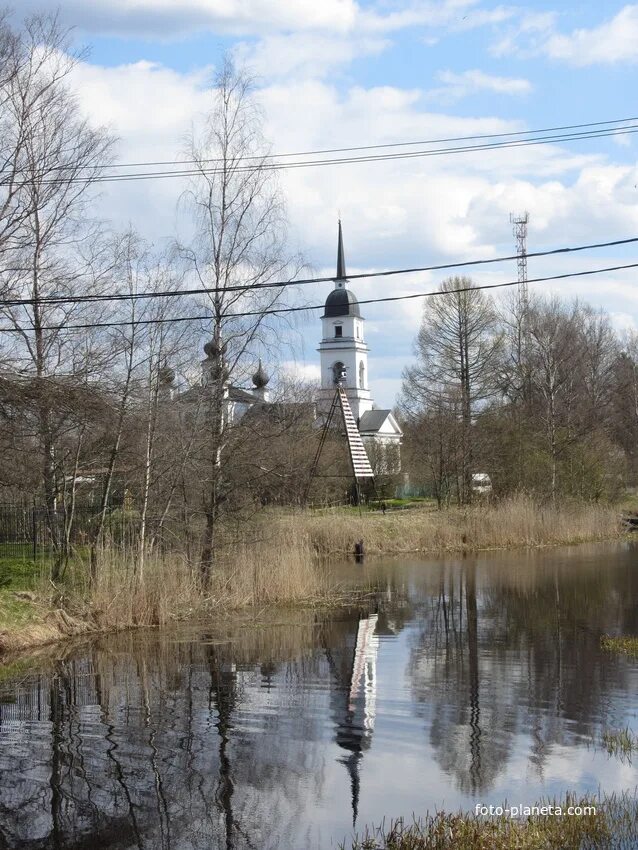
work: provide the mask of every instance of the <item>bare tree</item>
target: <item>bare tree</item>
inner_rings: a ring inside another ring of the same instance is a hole
[[[497,379],[502,346],[497,317],[492,301],[468,277],[453,277],[444,281],[440,288],[441,295],[428,301],[424,310],[423,321],[415,342],[416,364],[404,370],[403,397],[412,408],[420,408],[424,412],[435,411],[439,417],[444,408],[461,424],[461,451],[459,477],[459,498],[463,503],[471,500],[474,456],[473,435],[473,420],[481,405],[493,396],[498,387]]]
[[[201,129],[192,132],[188,153],[199,173],[187,195],[196,225],[196,238],[190,246],[181,245],[181,254],[200,283],[209,290],[212,338],[205,348],[207,356],[205,391],[207,395],[206,424],[206,451],[203,496],[203,510],[206,524],[201,555],[201,578],[206,585],[213,564],[217,530],[221,512],[229,497],[230,478],[224,474],[224,450],[229,422],[225,415],[225,393],[229,381],[246,372],[246,359],[254,359],[255,352],[272,338],[275,331],[270,311],[283,304],[285,289],[264,287],[273,280],[291,280],[296,270],[285,249],[286,225],[283,201],[266,156],[267,150],[261,131],[261,117],[254,101],[251,81],[227,59],[218,73],[212,93],[212,107]],[[247,318],[237,314],[251,312]]]
[[[544,425],[550,461],[550,497],[555,500],[558,490],[558,467],[560,458],[566,447],[575,438],[572,429],[574,408],[579,388],[577,367],[582,355],[582,347],[578,332],[578,307],[565,308],[556,298],[548,302],[538,302],[530,318],[530,332],[532,343],[532,381],[542,400],[540,416]]]
[[[56,420],[51,398],[52,382],[62,377],[86,375],[91,359],[86,337],[65,330],[65,324],[86,314],[86,305],[60,299],[100,291],[105,279],[103,246],[99,230],[86,213],[92,185],[111,156],[113,139],[102,130],[93,129],[80,113],[66,83],[77,58],[69,52],[66,36],[54,16],[29,19],[13,47],[14,71],[6,74],[0,107],[0,121],[9,130],[4,138],[4,170],[9,172],[0,213],[0,248],[5,259],[2,272],[4,294],[15,302],[1,310],[14,329],[16,342],[10,351],[22,372],[31,375],[37,386],[39,403],[37,439],[42,460],[42,487],[48,511],[55,512],[59,488],[56,479]]]

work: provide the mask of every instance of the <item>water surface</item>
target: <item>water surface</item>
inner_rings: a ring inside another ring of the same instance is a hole
[[[412,559],[333,566],[345,581],[368,584],[378,590],[368,606],[346,611],[280,613],[266,624],[206,625],[166,632],[137,632],[66,646],[53,661],[0,686],[0,848],[165,848],[171,850],[331,848],[367,823],[442,807],[473,809],[476,803],[535,803],[541,796],[632,789],[638,785],[637,765],[608,756],[599,744],[602,730],[629,727],[638,733],[638,663],[600,650],[600,634],[638,633],[638,547],[625,543],[430,561]]]

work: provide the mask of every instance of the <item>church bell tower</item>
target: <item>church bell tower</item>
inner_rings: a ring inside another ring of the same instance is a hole
[[[368,382],[368,349],[364,339],[364,323],[356,297],[346,286],[347,282],[341,221],[338,222],[337,272],[334,280],[335,286],[326,299],[324,313],[322,317],[322,340],[319,346],[321,373],[321,400],[324,406],[329,405],[334,395],[338,380],[344,386],[355,420],[359,420],[364,413],[374,409]]]

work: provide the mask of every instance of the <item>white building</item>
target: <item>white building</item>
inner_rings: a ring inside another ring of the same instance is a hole
[[[321,373],[321,385],[316,405],[319,412],[325,414],[330,407],[335,394],[337,381],[341,382],[346,391],[352,412],[372,465],[376,472],[398,472],[400,468],[400,448],[402,432],[390,409],[377,409],[369,386],[368,363],[368,347],[365,341],[365,320],[361,315],[357,299],[347,286],[341,223],[339,221],[336,285],[326,299],[322,323],[322,339],[319,346]],[[249,388],[235,386],[228,381],[224,381],[224,400],[226,420],[229,424],[238,423],[250,409],[267,408],[270,403],[269,378],[259,360],[259,366],[252,378],[253,387]],[[202,361],[202,378],[200,386],[192,388],[180,396],[181,402],[194,403],[198,401],[204,388],[215,379],[215,371],[225,360],[225,347],[212,339],[203,347],[207,358]]]
[[[319,348],[321,373],[320,408],[326,410],[334,397],[336,385],[345,372],[344,387],[362,438],[370,454],[374,454],[374,448],[400,447],[402,432],[391,410],[376,408],[369,385],[368,358],[368,347],[365,341],[365,320],[361,315],[359,303],[347,284],[341,222],[339,222],[338,235],[337,268],[335,286],[326,299],[322,323],[322,338]],[[396,469],[396,460],[390,465]]]

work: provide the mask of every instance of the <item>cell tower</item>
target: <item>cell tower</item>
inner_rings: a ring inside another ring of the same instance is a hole
[[[518,271],[518,282],[519,302],[523,311],[527,311],[528,305],[527,264],[527,227],[529,219],[529,215],[527,211],[522,215],[518,215],[510,214],[510,221],[513,226],[513,232],[516,242],[517,263]]]

